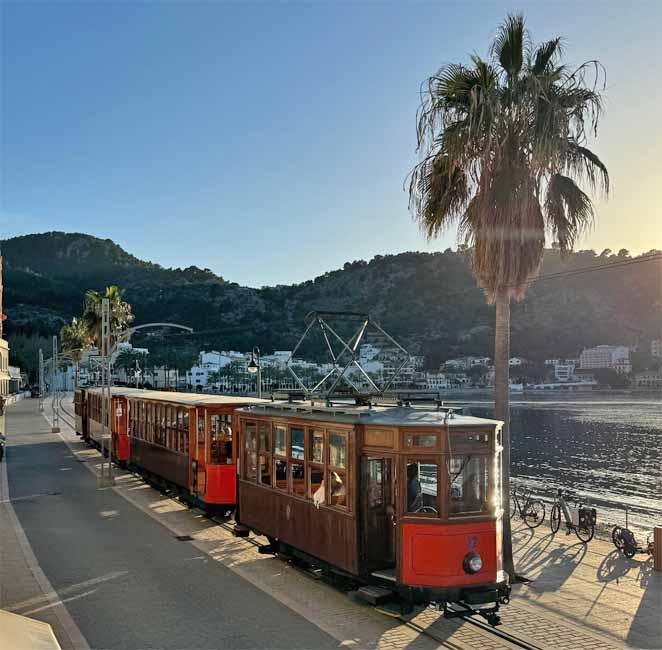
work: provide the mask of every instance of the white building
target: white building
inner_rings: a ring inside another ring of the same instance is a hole
[[[488,357],[480,357],[469,356],[465,357],[447,360],[441,365],[447,369],[466,370],[476,366],[489,366],[492,360]]]
[[[556,382],[564,382],[573,380],[576,367],[576,361],[571,359],[555,359],[551,360],[546,360],[544,365],[553,366],[554,372],[554,377]]]
[[[635,383],[637,387],[644,388],[662,388],[662,372],[657,372],[648,370],[641,372],[635,374]]]
[[[260,360],[264,367],[272,367],[281,369],[285,369],[288,360],[291,358],[292,352],[288,350],[281,350],[279,351],[274,351],[273,354],[262,356]]]
[[[657,357],[662,357],[662,339],[656,339],[651,341],[651,355]]]
[[[630,359],[630,349],[626,346],[622,346],[600,345],[595,347],[584,349],[580,355],[579,362],[581,369],[609,368],[614,369],[618,372],[631,372]]]
[[[528,364],[529,362],[528,360],[520,357],[511,357],[509,360],[509,365],[510,367],[514,367]]]
[[[440,390],[447,389],[449,385],[448,379],[444,373],[436,372],[438,373],[430,372],[426,372],[426,385],[428,389],[436,390]]]

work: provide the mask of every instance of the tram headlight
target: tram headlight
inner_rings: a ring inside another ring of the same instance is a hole
[[[466,555],[463,562],[463,567],[465,572],[469,574],[474,574],[478,572],[482,569],[483,564],[482,559],[479,554],[475,552],[471,552]]]

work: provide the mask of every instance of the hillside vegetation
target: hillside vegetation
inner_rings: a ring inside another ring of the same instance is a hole
[[[196,334],[149,340],[150,347],[175,344],[188,352],[212,348],[246,350],[258,344],[265,353],[274,349],[290,349],[302,334],[304,314],[313,309],[367,311],[412,353],[426,355],[429,367],[436,367],[442,359],[463,354],[491,355],[494,313],[473,281],[466,253],[453,251],[377,256],[368,262],[356,261],[300,284],[252,289],[228,281],[203,268],[169,269],[135,258],[113,242],[82,234],[51,232],[3,240],[5,300],[8,336],[16,342],[16,354],[30,346],[25,341],[57,333],[62,324],[81,312],[84,291],[116,284],[126,288],[125,299],[133,305],[136,322],[171,321],[192,326]],[[542,276],[569,270],[607,265],[606,269],[537,282],[529,289],[526,299],[512,308],[512,353],[538,361],[548,357],[576,356],[582,347],[603,343],[648,343],[661,329],[662,264],[658,261],[618,266],[630,256],[624,249],[617,254],[580,251],[562,259],[556,250],[546,250]]]

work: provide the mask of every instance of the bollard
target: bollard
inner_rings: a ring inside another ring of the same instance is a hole
[[[654,530],[654,569],[657,571],[662,571],[662,527],[655,527]]]

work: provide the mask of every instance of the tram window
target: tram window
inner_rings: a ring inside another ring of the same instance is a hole
[[[341,506],[346,507],[347,503],[347,490],[345,473],[329,470],[328,474],[330,497],[330,505],[335,506]]]
[[[406,436],[406,447],[427,448],[435,448],[438,444],[438,435],[435,433],[427,433],[423,434],[419,433],[408,433]]]
[[[244,475],[247,480],[256,480],[257,474],[257,433],[255,423],[246,423],[245,450],[245,470]]]
[[[285,456],[287,455],[286,436],[286,430],[284,426],[275,426],[274,431],[274,436],[273,453],[276,455]]]
[[[488,511],[489,463],[491,457],[478,455],[474,456],[467,455],[453,457],[450,462],[449,489],[449,514],[458,514],[482,512]]]
[[[316,463],[324,463],[324,432],[319,430],[309,430],[309,461]]]
[[[333,433],[329,433],[329,464],[334,467],[341,468],[345,468],[346,464],[346,446],[347,442],[344,434]]]
[[[306,497],[305,467],[303,463],[293,463],[290,464],[290,473],[292,481],[292,492],[295,496]]]
[[[275,487],[282,490],[287,490],[287,461],[279,459],[274,460],[274,467]]]
[[[232,431],[229,424],[230,416],[224,415],[210,415],[210,462],[213,464],[229,464],[233,462],[232,445]]]
[[[290,430],[291,442],[291,458],[295,459],[300,460],[304,459],[304,430],[299,428],[292,427]]]
[[[407,465],[407,512],[412,513],[433,515],[438,516],[438,467],[437,462],[425,461],[409,461]]]
[[[367,502],[368,508],[379,508],[384,506],[384,459],[378,459],[374,458],[369,460],[368,465],[367,496]]]
[[[324,504],[326,500],[324,480],[324,471],[322,467],[309,466],[309,485],[308,498],[313,500],[317,506]]]
[[[468,451],[481,451],[479,450],[487,451],[489,450],[490,440],[490,431],[473,431],[469,432],[451,432],[451,454],[456,449],[461,448]]]
[[[197,417],[197,441],[198,445],[204,444],[205,430],[205,410],[199,410]]]
[[[271,476],[271,455],[261,453],[259,457],[260,471],[260,482],[266,486],[271,487],[272,483]]]
[[[269,423],[265,422],[258,423],[260,452],[270,454],[271,452],[271,428]]]

